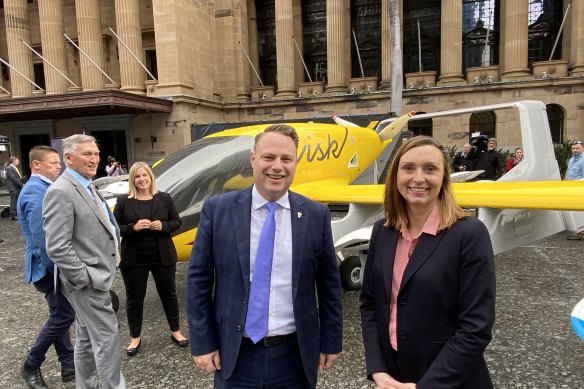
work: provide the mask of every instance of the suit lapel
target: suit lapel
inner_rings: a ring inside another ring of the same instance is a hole
[[[302,266],[301,261],[302,261],[308,227],[307,227],[309,219],[312,216],[305,210],[305,200],[300,197],[293,192],[289,191],[289,198],[291,209],[292,244],[292,291],[293,301],[295,300],[299,284],[300,270]]]
[[[442,231],[435,236],[426,234],[422,234],[412,253],[409,261],[404,271],[400,288],[400,292],[409,280],[422,265],[426,261],[442,239],[445,233]]]
[[[241,192],[234,202],[231,211],[232,223],[234,228],[237,251],[241,269],[246,295],[249,295],[250,289],[250,239],[251,217],[251,203],[252,199],[251,194],[251,187]]]
[[[398,233],[393,227],[383,227],[384,234],[385,236],[379,240],[381,243],[381,247],[377,249],[382,253],[381,258],[388,259],[387,263],[382,264],[384,284],[385,285],[386,301],[389,301],[391,294],[391,288],[395,258],[395,255],[388,255],[388,253],[395,253],[397,245]]]

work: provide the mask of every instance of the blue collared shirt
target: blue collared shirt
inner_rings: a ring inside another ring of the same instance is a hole
[[[583,152],[577,155],[570,158],[565,176],[566,180],[578,180],[584,178],[584,161]]]

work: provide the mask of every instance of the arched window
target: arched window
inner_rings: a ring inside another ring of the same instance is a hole
[[[531,64],[536,61],[548,61],[555,41],[558,34],[562,19],[562,0],[529,0],[529,7],[528,45],[528,63]],[[552,59],[557,59],[561,58],[561,40],[559,40]]]
[[[463,0],[463,69],[470,67],[490,66],[498,63],[499,25],[499,1],[493,0]]]
[[[469,141],[473,133],[478,132],[489,137],[496,137],[496,119],[495,114],[491,111],[486,112],[482,112],[476,113],[471,114],[469,124]]]
[[[381,64],[381,0],[351,0],[351,23],[352,27],[351,36],[351,45],[352,77],[362,77],[361,64],[363,69],[363,75],[366,77],[375,76],[379,77]],[[355,44],[356,39],[359,51],[359,53]],[[361,63],[359,61],[359,54],[361,59]]]
[[[429,119],[416,120],[408,122],[408,130],[413,132],[414,136],[423,135],[433,137],[433,123],[431,118],[427,118]],[[417,112],[417,114],[421,114],[426,112]]]
[[[313,0],[309,1],[302,1],[303,46],[304,58],[307,67],[313,81],[322,81],[326,82],[327,56],[327,48],[326,5],[326,0]]]
[[[546,105],[546,109],[550,130],[551,136],[553,143],[558,144],[563,142],[564,113],[560,106],[554,104]]]
[[[276,86],[277,80],[276,75],[277,71],[276,52],[275,21],[275,4],[274,0],[255,0],[257,19],[258,41],[259,63],[259,70],[260,76],[264,85],[271,85]]]
[[[409,73],[421,71],[436,71],[439,75],[440,55],[440,40],[441,4],[440,0],[408,0],[403,2],[403,69],[404,73]],[[419,64],[419,44],[421,47],[421,70]],[[420,38],[418,41],[418,24]]]

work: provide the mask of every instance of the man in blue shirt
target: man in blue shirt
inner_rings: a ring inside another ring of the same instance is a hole
[[[565,176],[565,180],[579,180],[584,179],[584,150],[583,141],[577,140],[573,142],[571,147],[572,155],[568,163],[568,167]],[[568,240],[584,240],[584,231],[580,231],[575,235],[566,236]]]
[[[42,205],[47,189],[60,174],[61,163],[57,150],[47,146],[37,146],[30,150],[29,157],[32,175],[19,194],[17,205],[17,212],[26,247],[24,273],[25,281],[33,284],[38,291],[44,294],[49,308],[49,317],[37,337],[21,369],[21,374],[29,388],[46,388],[40,367],[49,348],[54,345],[61,367],[61,375],[64,382],[73,380],[75,376],[74,361],[74,351],[71,341],[69,329],[75,318],[75,312],[71,305],[59,290],[55,291],[54,272],[54,265],[46,253],[45,235],[43,229]]]

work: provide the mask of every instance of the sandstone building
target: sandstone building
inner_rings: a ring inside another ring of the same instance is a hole
[[[83,131],[98,137],[104,162],[109,154],[127,164],[139,160],[154,161],[199,137],[202,131],[221,123],[321,118],[336,114],[379,118],[389,113],[392,62],[389,0],[0,0],[0,134],[10,137],[11,151],[26,162],[28,148]],[[584,0],[406,0],[401,7],[404,86],[402,111],[427,112],[528,99],[538,99],[546,103],[554,142],[584,137]],[[449,121],[417,123],[413,132],[430,134],[447,145],[464,144],[470,131],[479,130],[499,138],[499,146],[511,148],[519,144],[517,121],[506,114],[487,112]],[[8,159],[8,150],[0,151],[0,160]]]

